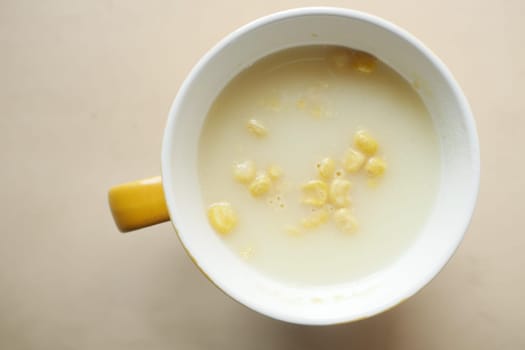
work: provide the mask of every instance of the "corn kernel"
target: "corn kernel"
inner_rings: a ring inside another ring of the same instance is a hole
[[[359,151],[352,149],[348,149],[344,155],[343,158],[343,166],[345,170],[349,173],[353,173],[358,171],[362,166],[365,160],[365,158],[364,154]]]
[[[323,208],[313,213],[309,216],[301,220],[301,225],[306,228],[314,228],[319,226],[322,224],[327,222],[329,218],[329,212],[325,209]]]
[[[365,166],[365,170],[368,176],[373,177],[377,177],[383,175],[386,169],[387,165],[385,161],[382,158],[378,157],[371,157],[367,162]]]
[[[350,204],[349,197],[349,191],[351,187],[350,181],[343,179],[337,178],[332,181],[330,186],[329,197],[331,203],[337,207],[345,207]]]
[[[305,198],[303,199],[303,203],[316,206],[323,206],[326,202],[328,198],[328,188],[327,184],[323,181],[319,180],[311,180],[302,186],[302,188],[305,193]]]
[[[355,69],[363,73],[370,73],[374,71],[376,67],[377,61],[376,57],[368,53],[361,51],[355,51],[353,56],[352,65]]]
[[[260,173],[262,174],[258,174],[252,182],[249,187],[251,194],[255,197],[261,196],[267,192],[268,192],[271,186],[271,181],[270,177],[266,174],[264,173]]]
[[[270,178],[270,179],[274,181],[279,179],[282,175],[282,170],[279,166],[275,165],[270,165],[268,168],[267,173]]]
[[[354,145],[361,151],[367,155],[370,156],[375,154],[378,148],[378,144],[376,140],[369,135],[366,131],[362,130],[359,130],[354,136]]]
[[[334,221],[339,230],[346,233],[354,233],[358,228],[358,223],[357,221],[348,208],[341,208],[336,211],[333,216]]]
[[[234,164],[233,169],[233,173],[235,180],[236,180],[241,183],[248,183],[252,181],[255,177],[256,171],[255,165],[253,161],[249,160],[245,161]]]
[[[211,205],[208,210],[208,217],[209,221],[212,226],[217,232],[222,234],[226,234],[230,233],[237,223],[237,216],[230,203],[226,202],[219,202]]]
[[[321,160],[318,165],[318,170],[320,177],[326,180],[330,179],[334,174],[335,170],[335,161],[331,158],[328,157]]]
[[[250,119],[247,123],[247,125],[246,126],[249,132],[258,137],[263,137],[267,135],[267,129],[261,122],[254,119]]]

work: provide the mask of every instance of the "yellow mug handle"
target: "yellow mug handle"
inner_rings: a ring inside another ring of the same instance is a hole
[[[110,189],[108,193],[108,198],[109,204],[115,223],[121,232],[126,232],[152,225],[164,222],[170,220],[162,186],[162,180],[160,176],[135,181],[115,186]]]

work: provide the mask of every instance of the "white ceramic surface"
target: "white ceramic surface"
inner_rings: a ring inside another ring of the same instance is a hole
[[[352,321],[374,315],[394,306],[417,292],[437,274],[452,255],[460,242],[471,218],[479,187],[479,148],[475,125],[467,101],[456,82],[443,63],[427,48],[407,32],[377,17],[351,10],[331,8],[304,8],[282,12],[259,19],[233,32],[208,52],[195,66],[184,82],[170,110],[162,147],[162,171],[165,194],[171,218],[183,244],[196,263],[212,282],[239,302],[265,315],[294,323],[320,325]],[[208,225],[201,197],[197,173],[197,155],[199,134],[209,107],[217,95],[233,76],[260,58],[281,49],[309,44],[330,44],[346,46],[370,52],[391,66],[416,87],[432,115],[441,145],[442,169],[440,187],[435,207],[417,239],[401,258],[389,267],[365,279],[346,284],[322,287],[296,288],[274,281],[260,274],[237,258],[221,241]]]

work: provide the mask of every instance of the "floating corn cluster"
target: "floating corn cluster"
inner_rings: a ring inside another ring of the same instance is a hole
[[[274,164],[270,165],[265,171],[258,171],[254,162],[250,160],[245,160],[234,164],[232,169],[233,177],[236,181],[246,186],[253,197],[261,197],[268,193],[273,185],[279,180],[282,174],[281,168]],[[211,226],[219,233],[226,234],[233,230],[237,222],[237,215],[232,206],[229,202],[220,202],[211,205],[208,210],[208,216]],[[256,120],[253,119],[248,121],[246,126],[248,131],[256,137],[264,137],[267,133],[266,127]]]
[[[338,161],[331,157],[324,158],[317,163],[318,178],[309,181],[302,185],[303,198],[302,203],[312,208],[312,213],[300,220],[299,224],[287,226],[285,230],[289,233],[295,235],[300,234],[307,230],[316,228],[332,219],[339,230],[346,233],[356,232],[358,228],[358,222],[354,216],[351,208],[350,193],[352,184],[343,174],[355,174],[363,170],[370,179],[370,184],[376,184],[378,178],[384,174],[387,166],[384,159],[376,155],[379,148],[378,142],[366,131],[360,130],[353,135],[353,147],[347,149],[342,158]],[[245,160],[233,164],[233,178],[239,183],[244,185],[253,197],[258,198],[265,196],[283,175],[282,169],[276,165],[270,165],[265,171],[258,171],[255,164],[252,160]],[[352,70],[364,73],[372,73],[376,66],[376,58],[364,52],[340,48],[328,57],[334,70],[341,72]],[[237,215],[230,202],[219,202],[211,205],[208,210],[209,222],[216,231],[221,234],[228,234],[234,229],[237,223]],[[316,117],[322,116],[324,112],[322,107],[317,99],[317,91],[325,87],[320,85],[298,100],[295,107],[300,110],[304,110]],[[255,137],[262,139],[268,135],[268,130],[259,120],[251,119],[246,122],[246,130]],[[280,100],[276,97],[267,103],[276,110],[281,107]],[[340,165],[342,170],[337,170]]]
[[[318,179],[309,180],[300,187],[303,193],[302,203],[312,208],[312,213],[300,220],[299,225],[288,226],[284,229],[291,234],[299,234],[306,230],[316,228],[329,221],[331,216],[340,231],[347,233],[352,233],[358,230],[358,221],[354,216],[351,208],[350,193],[352,186],[351,181],[345,178],[344,174],[356,174],[363,170],[370,179],[376,180],[383,175],[386,170],[387,165],[384,159],[376,154],[379,148],[378,143],[368,132],[361,130],[354,134],[353,141],[353,146],[346,150],[339,162],[330,156],[322,159],[316,164]],[[280,179],[283,173],[281,168],[273,164],[264,171],[257,171],[255,164],[251,159],[233,164],[233,178],[238,182],[244,185],[253,197],[261,197],[268,193],[273,185]],[[222,202],[211,205],[208,212],[210,222],[216,231],[222,234],[229,233],[235,226],[238,219],[230,203]],[[338,162],[342,166],[342,170],[338,170]]]
[[[376,179],[383,175],[386,169],[386,162],[380,157],[376,155],[379,147],[377,141],[365,131],[361,130],[355,133],[353,141],[353,148],[349,148],[344,154],[340,162],[344,171],[337,170],[337,161],[330,157],[325,158],[317,163],[317,170],[319,179],[311,180],[302,185],[302,189],[304,196],[302,202],[307,205],[312,207],[312,214],[301,220],[299,226],[287,226],[285,230],[291,234],[300,234],[306,229],[315,228],[327,222],[331,216],[339,230],[346,233],[352,233],[358,230],[358,222],[351,211],[350,191],[353,183],[343,177],[343,171],[347,174],[356,174],[363,168],[369,178]]]

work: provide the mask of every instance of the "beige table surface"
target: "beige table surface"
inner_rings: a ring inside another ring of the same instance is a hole
[[[525,174],[524,158],[525,98],[525,4],[524,0],[358,1],[300,1],[180,0],[162,1],[0,0],[0,315],[0,349],[352,349],[525,349]],[[287,324],[263,317],[233,302],[209,283],[190,262],[168,223],[123,236],[115,228],[106,203],[106,190],[113,184],[159,173],[160,144],[168,108],[186,74],[203,53],[230,31],[255,18],[281,9],[318,4],[355,8],[380,15],[408,29],[434,50],[451,68],[473,106],[481,141],[482,177],[479,201],[470,229],[455,256],[437,278],[413,298],[390,311],[359,323],[319,328]]]

